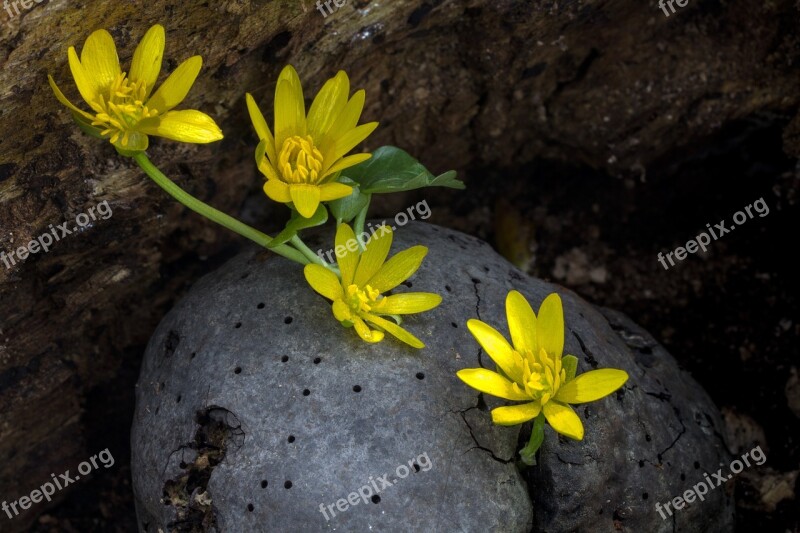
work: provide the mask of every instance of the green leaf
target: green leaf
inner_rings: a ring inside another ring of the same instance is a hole
[[[545,418],[543,413],[541,413],[535,418],[530,438],[529,443],[519,452],[523,463],[530,466],[536,465],[535,455],[543,442],[544,438],[544,432]]]
[[[566,372],[566,381],[571,381],[575,377],[577,369],[578,360],[575,356],[571,355],[567,355],[562,357],[562,367]]]
[[[344,223],[349,223],[356,217],[358,213],[368,205],[371,199],[371,195],[362,193],[357,183],[350,179],[343,177],[338,180],[338,182],[353,186],[353,192],[347,197],[328,202],[331,212],[339,224]]]
[[[437,186],[458,189],[464,189],[465,185],[456,178],[456,172],[451,170],[436,177],[417,160],[401,149],[393,146],[383,146],[374,151],[371,158],[364,162],[344,170],[343,175],[359,184],[362,194],[373,193],[388,193],[413,190],[419,188]]]
[[[274,248],[289,241],[300,231],[304,229],[321,225],[327,221],[328,217],[328,211],[324,205],[321,203],[311,218],[304,218],[295,210],[292,211],[292,216],[286,225],[285,229],[272,239],[267,248]]]

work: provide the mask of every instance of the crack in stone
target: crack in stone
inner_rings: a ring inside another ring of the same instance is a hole
[[[673,410],[675,413],[676,417],[681,425],[681,430],[671,444],[665,449],[657,455],[659,462],[663,461],[662,460],[662,456],[668,451],[674,447],[674,446],[686,431],[686,427],[681,417],[678,409],[673,405]]]
[[[482,320],[480,311],[480,307],[482,300],[480,296],[478,286],[479,282],[472,279],[473,286],[476,299],[475,311],[478,319]],[[482,354],[483,350],[479,347],[477,354],[479,364],[482,368],[484,366],[482,360]]]
[[[600,365],[594,357],[592,351],[588,350],[584,342],[580,336],[574,331],[571,331],[573,335],[577,340],[583,353],[584,353],[586,362],[590,364],[594,370]]]
[[[477,439],[474,434],[473,430],[466,418],[465,412],[474,408],[470,408],[460,413],[462,418],[462,419],[468,428],[471,437],[475,445],[474,447],[469,449],[468,452],[476,448],[485,452],[489,454],[491,458],[503,464],[508,464],[514,461],[513,457],[510,459],[504,459],[497,457],[491,449],[484,447],[479,444]]]
[[[559,462],[563,463],[564,464],[576,466],[585,466],[586,463],[578,463],[569,461],[562,459],[560,455],[558,453],[554,453]],[[591,456],[590,459],[592,459]]]

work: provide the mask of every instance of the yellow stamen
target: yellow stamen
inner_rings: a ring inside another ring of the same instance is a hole
[[[285,140],[278,156],[278,168],[285,182],[293,184],[316,184],[320,183],[323,160],[323,155],[315,145],[311,136],[304,137],[295,135]]]
[[[91,125],[102,127],[102,135],[110,135],[112,144],[122,137],[122,145],[127,145],[130,134],[140,120],[158,115],[158,110],[150,109],[143,104],[148,90],[143,81],[133,83],[127,78],[126,73],[120,73],[108,89],[108,96],[101,93],[92,103],[92,108],[102,110],[96,113],[95,118]]]

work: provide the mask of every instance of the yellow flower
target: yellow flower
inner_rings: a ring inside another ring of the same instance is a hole
[[[505,399],[528,402],[511,406],[499,407],[492,411],[492,420],[499,425],[520,424],[537,417],[541,411],[554,430],[570,438],[581,440],[585,434],[581,419],[568,404],[586,403],[605,397],[620,388],[628,380],[628,374],[622,370],[612,369],[593,370],[575,377],[578,359],[570,355],[562,357],[564,342],[564,323],[561,299],[556,293],[551,294],[543,301],[537,317],[524,297],[518,291],[510,291],[506,300],[506,313],[513,346],[494,328],[478,320],[469,320],[467,324],[470,331],[498,367],[498,373],[482,368],[461,370],[457,374],[466,384],[482,392]]]
[[[433,293],[407,293],[385,296],[381,294],[396,287],[409,278],[418,269],[427,253],[427,248],[423,246],[414,246],[395,255],[387,261],[393,237],[392,231],[386,226],[375,232],[366,244],[363,254],[358,251],[356,238],[352,229],[346,224],[341,224],[337,230],[335,242],[341,278],[323,266],[312,264],[306,265],[304,271],[307,281],[316,292],[333,301],[332,308],[335,318],[347,326],[354,326],[357,333],[366,342],[375,343],[382,340],[386,331],[414,348],[423,348],[425,344],[394,322],[381,317],[381,315],[398,315],[420,313],[434,308],[441,303],[441,296]]]
[[[93,112],[88,113],[73,105],[64,95],[49,74],[49,82],[58,100],[72,111],[75,119],[84,127],[94,131],[96,135],[107,139],[118,148],[127,151],[145,151],[148,146],[148,134],[188,143],[209,143],[223,138],[222,132],[211,117],[197,110],[171,110],[184,99],[194,82],[203,63],[200,56],[191,57],[180,65],[153,94],[154,87],[160,71],[165,41],[165,32],[163,26],[155,25],[147,32],[135,51],[129,73],[122,72],[113,39],[106,30],[98,30],[92,33],[85,42],[79,59],[74,47],[68,49],[69,65],[78,90]]]
[[[342,198],[351,194],[352,187],[335,181],[339,171],[369,159],[371,155],[364,153],[343,157],[370,135],[377,126],[377,122],[358,125],[365,99],[365,91],[359,90],[349,100],[350,84],[347,74],[342,71],[326,82],[314,100],[307,116],[301,82],[294,68],[290,64],[282,70],[277,83],[274,102],[274,136],[252,96],[248,92],[246,99],[250,116],[260,141],[255,154],[258,168],[267,178],[264,188],[266,195],[274,201],[285,203],[293,202],[295,209],[305,218],[311,218],[321,202]]]

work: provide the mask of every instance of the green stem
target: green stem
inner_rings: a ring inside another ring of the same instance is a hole
[[[273,239],[269,236],[210,206],[190,195],[178,186],[167,177],[152,163],[144,152],[138,152],[133,157],[136,162],[151,179],[175,199],[186,207],[211,220],[262,246],[266,247]],[[304,254],[284,244],[270,249],[275,253],[293,261],[304,265],[310,262]]]
[[[543,442],[544,438],[544,431],[545,419],[544,415],[541,411],[534,421],[529,443],[520,451],[521,460],[526,464],[531,466],[536,464],[535,455]]]
[[[361,236],[363,233],[367,214],[371,200],[371,195],[364,194],[367,196],[368,200],[366,204],[359,212],[356,217],[354,221],[354,228],[353,228],[356,238],[361,250],[365,250],[365,243],[362,241]]]

